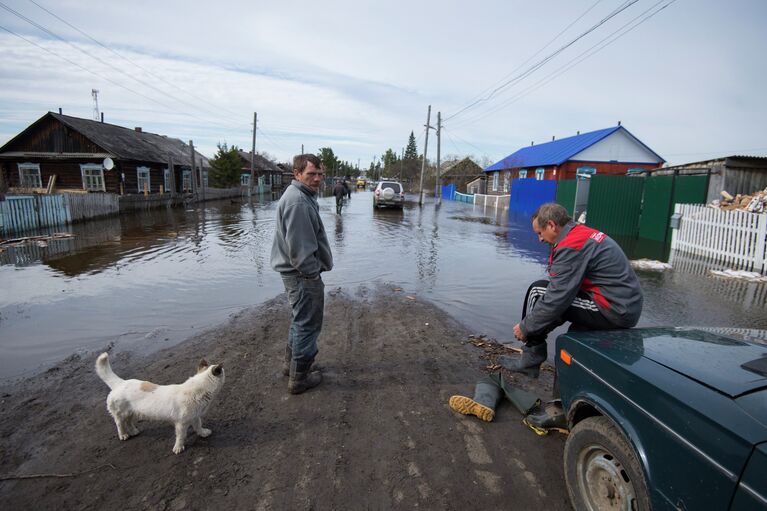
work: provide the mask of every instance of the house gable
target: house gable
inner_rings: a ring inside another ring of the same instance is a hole
[[[568,159],[572,161],[605,162],[637,163],[650,164],[661,164],[664,160],[624,129],[616,131],[587,148],[573,155]]]

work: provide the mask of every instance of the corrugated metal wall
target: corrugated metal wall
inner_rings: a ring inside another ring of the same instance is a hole
[[[600,230],[611,236],[636,236],[638,233],[644,184],[644,179],[639,177],[623,176],[602,176],[594,175],[591,180],[586,221],[587,225]]]
[[[569,215],[573,216],[574,209],[576,186],[576,179],[571,179],[569,180],[563,180],[557,181],[556,198],[556,202],[566,208]]]

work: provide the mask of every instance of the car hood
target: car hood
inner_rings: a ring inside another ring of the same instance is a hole
[[[767,389],[767,346],[733,339],[714,333],[682,328],[638,328],[615,331],[569,333],[565,335],[583,343],[620,363],[628,364],[640,358],[648,359],[733,398],[762,389]]]

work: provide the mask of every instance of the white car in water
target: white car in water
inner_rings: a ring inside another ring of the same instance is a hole
[[[398,182],[394,181],[382,180],[377,185],[374,191],[373,202],[374,208],[388,206],[402,209],[405,201],[405,195],[403,186]]]

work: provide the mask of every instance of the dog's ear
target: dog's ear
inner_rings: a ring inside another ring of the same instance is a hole
[[[204,359],[201,359],[198,365],[197,372],[199,373],[203,371],[209,366],[208,362]]]

